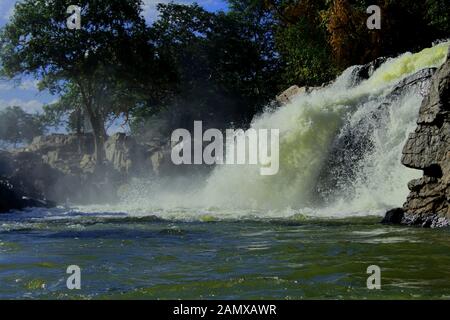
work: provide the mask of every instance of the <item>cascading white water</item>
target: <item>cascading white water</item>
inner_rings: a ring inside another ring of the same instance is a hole
[[[293,102],[273,112],[267,112],[253,121],[252,128],[280,129],[280,170],[277,176],[260,176],[256,168],[248,166],[232,167],[228,166],[217,168],[209,179],[202,196],[212,205],[273,209],[290,207],[297,208],[317,206],[316,198],[320,196],[315,188],[324,165],[330,155],[330,149],[334,141],[338,139],[344,127],[357,130],[357,124],[369,125],[372,113],[383,104],[397,83],[408,76],[424,68],[435,67],[443,63],[449,44],[444,43],[416,54],[408,53],[386,62],[367,80],[353,87],[353,67],[346,70],[330,87],[307,94],[296,97]],[[419,176],[420,172],[406,169],[400,162],[402,148],[409,133],[413,131],[421,101],[423,97],[417,88],[412,90],[405,88],[398,99],[386,111],[381,124],[371,132],[369,140],[372,145],[371,151],[364,155],[353,181],[344,187],[348,193],[334,204],[333,209],[328,206],[327,211],[366,211],[401,205],[408,193],[407,186],[408,181]],[[348,167],[354,165],[351,159],[343,159]],[[333,157],[340,157],[335,152]]]
[[[381,119],[370,119],[370,112],[377,114],[380,101],[378,100],[369,102],[355,112],[348,121],[348,128],[355,134],[364,129],[371,130],[369,137],[370,147],[355,166],[355,174],[349,179],[344,179],[345,183],[342,187],[344,192],[333,202],[328,210],[336,213],[343,212],[364,212],[401,206],[408,194],[407,183],[411,180],[421,176],[421,171],[408,169],[400,164],[402,150],[409,133],[413,131],[416,125],[417,114],[421,103],[422,97],[416,88],[411,88],[411,92],[406,91],[382,114],[382,124],[378,123]],[[351,158],[347,161],[351,162]]]
[[[400,162],[402,148],[409,133],[413,131],[422,98],[418,85],[402,89],[394,100],[391,96],[396,84],[422,69],[439,66],[445,61],[449,45],[448,41],[415,54],[407,53],[387,61],[377,69],[370,78],[355,85],[354,73],[355,67],[347,69],[331,86],[295,97],[291,103],[275,110],[270,110],[254,119],[251,126],[256,129],[280,129],[280,172],[273,176],[260,176],[259,166],[245,165],[226,165],[216,167],[206,181],[198,182],[186,180],[178,180],[178,190],[171,185],[164,187],[154,184],[152,188],[142,188],[129,194],[121,208],[115,208],[122,211],[155,212],[156,208],[172,217],[182,214],[176,208],[185,208],[182,215],[206,214],[198,208],[208,208],[221,214],[228,212],[271,216],[273,212],[288,214],[300,212],[313,215],[342,216],[356,212],[364,214],[391,207],[400,206],[408,194],[407,182],[421,175],[418,171],[407,169]],[[348,132],[355,137],[364,136],[362,144],[363,150],[347,150],[336,148]],[[351,176],[346,176],[345,167],[352,168]],[[333,167],[332,162],[341,164]]]

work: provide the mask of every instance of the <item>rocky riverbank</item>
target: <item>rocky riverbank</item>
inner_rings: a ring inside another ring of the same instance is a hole
[[[118,200],[117,190],[124,184],[134,177],[153,177],[170,170],[167,159],[170,159],[169,147],[162,143],[149,145],[139,144],[132,138],[121,133],[117,133],[108,138],[105,145],[106,163],[102,166],[96,166],[93,160],[94,143],[92,135],[58,134],[37,137],[30,145],[22,149],[9,152],[0,152],[0,186],[1,190],[0,201],[0,213],[15,209],[19,210],[31,206],[47,206],[70,203],[85,204],[100,203],[104,202],[111,203]]]
[[[423,178],[411,181],[408,185],[410,193],[402,208],[393,209],[387,213],[383,222],[408,225],[415,225],[425,227],[441,227],[450,225],[450,52],[447,60],[437,71],[433,77],[430,91],[422,103],[415,132],[411,133],[403,151],[402,163],[410,168],[423,170]]]

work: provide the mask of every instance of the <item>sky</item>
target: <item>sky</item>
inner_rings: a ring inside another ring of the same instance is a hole
[[[50,95],[47,91],[39,92],[37,88],[37,80],[30,78],[24,78],[19,81],[8,81],[0,78],[0,111],[9,106],[19,106],[29,113],[34,113],[42,111],[42,105],[56,101],[57,97]],[[211,11],[226,10],[226,5],[225,0],[175,0],[174,3],[189,4],[196,2],[207,10]],[[0,0],[0,28],[6,24],[9,18],[14,13],[14,4],[18,1],[14,0]],[[169,3],[171,0],[144,0],[144,15],[149,24],[157,18],[156,4],[160,3]]]

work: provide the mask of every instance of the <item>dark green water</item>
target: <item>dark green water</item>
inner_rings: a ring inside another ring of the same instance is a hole
[[[428,230],[379,225],[379,217],[357,218],[339,220],[255,219],[203,222],[165,221],[152,217],[132,218],[122,214],[109,215],[68,213],[54,216],[42,213],[37,216],[32,214],[0,216],[0,298],[91,299],[289,299],[430,299],[450,299],[450,230]],[[66,268],[70,265],[80,265],[82,289],[71,291],[66,288]],[[378,265],[381,269],[381,290],[368,290],[366,286],[368,265]]]

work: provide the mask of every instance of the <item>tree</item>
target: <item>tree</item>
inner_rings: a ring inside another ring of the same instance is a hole
[[[353,64],[361,64],[365,62],[364,52],[370,48],[369,37],[366,25],[366,18],[365,11],[356,9],[352,7],[348,0],[334,0],[327,13],[327,29],[329,33],[329,40],[334,58],[333,59],[336,64],[343,69]]]
[[[242,65],[236,64],[233,71],[244,70],[240,72],[241,76],[247,84],[243,86],[244,90],[242,94],[247,97],[255,104],[254,113],[261,111],[262,107],[266,105],[280,89],[284,89],[281,80],[282,64],[280,60],[280,55],[276,47],[275,31],[273,27],[275,23],[273,14],[265,8],[264,2],[252,0],[240,0],[238,1],[230,0],[230,10],[226,17],[236,25],[235,36],[236,39],[234,52],[239,55],[240,59],[236,59]],[[227,35],[225,34],[217,43],[227,43]],[[233,56],[232,60],[236,60]]]
[[[317,85],[331,80],[344,69],[352,65],[366,63],[380,56],[393,56],[408,51],[416,51],[428,46],[437,39],[447,39],[450,35],[450,4],[448,0],[382,0],[378,1],[364,0],[228,0],[232,9],[237,8],[242,11],[258,8],[265,11],[271,22],[270,28],[275,36],[275,43],[282,69],[283,86],[287,87],[293,84],[304,85]],[[368,15],[366,11],[369,6],[375,4],[380,6],[382,15],[382,30],[369,30],[366,25]]]
[[[293,84],[304,85],[319,85],[332,79],[338,71],[331,59],[331,47],[328,42],[327,30],[322,18],[322,14],[328,7],[328,1],[324,0],[239,0],[228,0],[233,8],[237,8],[241,11],[253,12],[255,8],[264,13],[267,33],[271,34],[276,59],[280,76],[280,89],[285,89]]]
[[[27,113],[17,105],[13,107],[8,107],[0,112],[0,140],[4,141],[11,144],[15,147],[20,143],[28,142],[28,143],[32,141],[34,137],[44,134],[45,129],[42,123],[40,116]]]
[[[41,88],[47,88],[53,93],[65,97],[59,107],[66,101],[77,102],[72,105],[65,104],[65,108],[74,111],[82,110],[89,119],[95,139],[95,157],[99,165],[104,161],[104,144],[106,137],[105,122],[107,117],[112,114],[117,115],[129,112],[138,105],[150,104],[153,97],[153,80],[158,78],[158,69],[153,67],[157,59],[150,43],[148,31],[141,13],[142,2],[138,0],[123,1],[117,0],[77,1],[81,9],[81,30],[70,30],[66,25],[67,9],[73,2],[69,0],[24,0],[16,4],[15,11],[9,23],[0,32],[0,58],[2,75],[11,78],[25,74],[31,74],[40,81]]]
[[[57,101],[43,107],[44,111],[42,118],[47,125],[58,128],[61,127],[65,128],[68,132],[75,132],[78,134],[86,133],[86,121],[87,117],[84,110],[81,96],[75,88],[69,89],[69,83],[66,87],[67,90]]]
[[[438,37],[443,38],[448,38],[450,34],[450,2],[446,0],[426,0],[425,3],[427,8],[426,12],[427,20],[429,21],[429,25],[436,29],[437,29]]]
[[[375,2],[368,0],[333,0],[330,4],[328,10],[324,12],[323,16],[329,35],[329,42],[332,48],[335,63],[342,69],[355,64],[363,64],[382,56],[394,56],[407,51],[417,51],[432,44],[434,40],[448,38],[450,34],[449,22],[450,18],[450,5],[448,1],[442,0],[387,0]],[[367,15],[366,10],[371,4],[378,4],[381,10],[381,30],[369,30],[366,26]]]
[[[233,123],[237,125],[247,125],[256,113],[261,110],[277,92],[279,70],[272,36],[267,28],[263,12],[231,10],[227,13],[221,12],[211,13],[196,5],[183,5],[171,3],[159,5],[160,18],[149,28],[156,53],[170,66],[165,73],[170,76],[170,85],[167,93],[159,108],[142,108],[133,112],[132,132],[136,135],[143,135],[148,128],[148,123],[167,122],[166,131],[170,131],[175,128],[191,126],[194,120],[203,120],[205,126],[224,127]],[[154,110],[162,110],[156,116]]]

